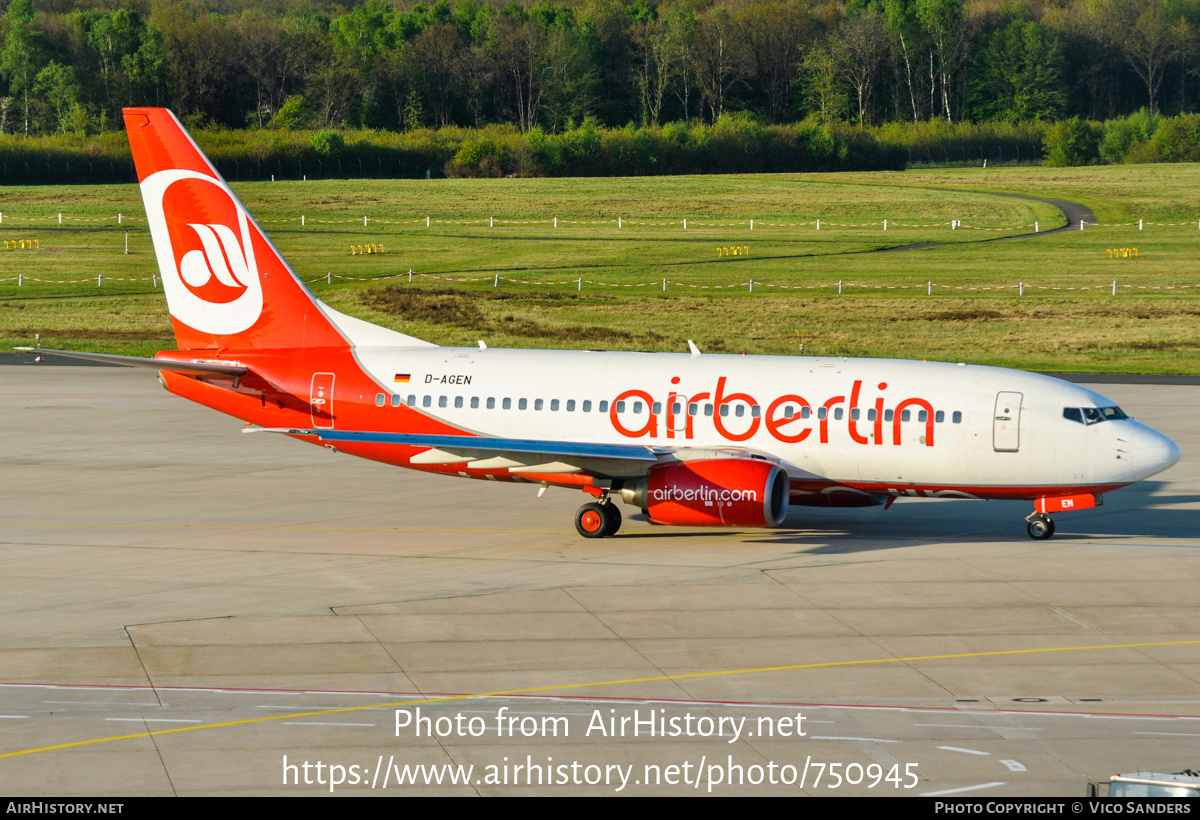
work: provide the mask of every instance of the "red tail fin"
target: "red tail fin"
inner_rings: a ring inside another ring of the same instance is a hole
[[[345,346],[352,341],[330,318],[341,315],[320,304],[302,283],[172,113],[164,108],[131,108],[123,111],[160,271],[179,349],[229,349]]]

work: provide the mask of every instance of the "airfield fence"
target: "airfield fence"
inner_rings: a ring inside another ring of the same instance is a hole
[[[840,295],[851,289],[880,290],[925,290],[929,296],[936,290],[985,291],[1016,290],[1022,296],[1026,290],[1066,291],[1109,291],[1114,297],[1121,289],[1166,291],[1198,289],[1200,284],[1148,285],[1122,283],[1118,280],[1094,285],[1043,285],[1027,282],[993,285],[954,285],[930,281],[914,284],[874,284],[841,280],[816,284],[779,284],[751,279],[730,284],[708,285],[677,281],[666,278],[637,283],[604,282],[581,278],[547,281],[518,279],[497,274],[479,277],[455,277],[410,271],[404,273],[361,277],[330,273],[307,280],[309,284],[334,284],[334,280],[355,282],[406,279],[410,283],[417,277],[440,281],[464,283],[491,282],[496,289],[502,283],[541,286],[574,286],[581,291],[583,286],[620,288],[675,287],[711,290],[730,290],[745,288],[752,293],[755,287],[783,290],[837,289]],[[957,220],[920,224],[883,219],[869,222],[837,222],[820,219],[792,222],[771,222],[752,219],[714,222],[685,218],[662,221],[626,219],[573,220],[554,217],[521,220],[488,218],[474,219],[447,219],[430,217],[394,220],[376,218],[330,219],[302,215],[257,221],[267,224],[299,223],[302,228],[308,225],[371,225],[463,226],[502,225],[598,226],[609,225],[638,227],[721,228],[731,227],[766,228],[879,228],[883,230],[905,228],[965,230],[1008,232],[1017,231],[1040,233],[1039,222],[1013,226],[972,226]],[[66,224],[85,223],[98,228],[108,228],[95,223],[114,223],[122,227],[146,222],[145,218],[121,213],[103,217],[73,217],[62,213],[37,217],[22,217],[0,212],[0,229],[7,228],[6,222]],[[0,277],[0,282],[48,284],[96,284],[101,288],[105,282],[150,282],[157,288],[159,277],[116,277],[100,275],[83,279],[49,279],[18,274],[14,277]],[[1148,227],[1200,227],[1200,220],[1179,222],[1154,222],[1139,220],[1116,223],[1078,222],[1078,229],[1137,227],[1140,232]],[[19,241],[21,249],[38,249],[37,240],[5,240],[5,247],[14,249]],[[1074,231],[1075,222],[1066,227]],[[1114,249],[1117,254],[1128,249]]]
[[[263,224],[299,223],[302,228],[308,225],[412,225],[428,227],[441,226],[509,226],[548,225],[554,228],[562,226],[597,226],[614,225],[619,229],[629,227],[678,227],[684,230],[702,228],[747,227],[751,232],[756,228],[836,228],[927,229],[946,228],[953,230],[995,231],[1000,232],[1025,231],[1040,233],[1040,222],[1009,226],[989,226],[969,225],[958,219],[924,223],[912,223],[882,218],[864,222],[841,222],[818,218],[787,222],[766,221],[753,218],[715,222],[685,217],[673,220],[630,219],[620,216],[614,218],[586,220],[549,217],[522,219],[509,219],[490,217],[473,219],[463,218],[417,217],[409,219],[389,219],[366,216],[343,219],[329,219],[302,214],[297,216],[255,220]],[[20,216],[0,211],[0,229],[6,228],[5,222],[65,224],[70,223],[86,223],[101,227],[111,227],[97,223],[113,223],[117,226],[146,224],[145,217],[121,213],[98,217],[78,217],[62,213],[33,217]],[[1083,230],[1087,227],[1137,227],[1140,231],[1147,227],[1173,227],[1200,226],[1199,219],[1179,222],[1157,222],[1142,220],[1122,222],[1072,222],[1065,228]]]
[[[753,294],[755,287],[782,290],[836,289],[840,295],[851,289],[872,290],[924,290],[929,297],[937,290],[978,291],[1016,290],[1022,297],[1026,291],[1108,291],[1115,297],[1121,289],[1165,291],[1200,289],[1200,284],[1148,285],[1122,283],[1118,280],[1103,284],[1071,286],[1042,285],[1030,282],[996,285],[951,285],[931,281],[913,284],[875,284],[842,280],[835,282],[808,284],[779,284],[750,279],[737,283],[719,285],[688,283],[665,278],[639,283],[614,283],[578,278],[562,280],[524,280],[495,274],[482,277],[453,277],[409,271],[403,273],[363,277],[356,277],[330,273],[305,280],[307,284],[333,285],[335,281],[372,282],[401,279],[411,283],[417,278],[456,283],[490,282],[498,289],[501,283],[549,287],[556,286],[573,286],[580,292],[584,286],[615,288],[660,288],[664,293],[671,287],[711,290],[731,290],[746,288]],[[101,288],[105,282],[151,282],[154,288],[159,287],[159,277],[115,277],[99,275],[93,278],[77,279],[46,279],[19,274],[15,277],[0,278],[0,283],[7,282],[46,284],[96,284]]]

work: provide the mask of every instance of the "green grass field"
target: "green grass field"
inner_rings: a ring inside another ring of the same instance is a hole
[[[1198,225],[1158,225],[1200,216],[1200,165],[1058,169],[1028,168],[924,170],[905,173],[613,179],[426,180],[242,183],[233,187],[318,296],[345,312],[443,344],[472,344],[682,350],[690,337],[708,351],[807,354],[944,359],[1048,370],[1198,373],[1200,289],[1152,290],[1200,283],[1194,263],[1200,254]],[[0,188],[0,241],[37,240],[37,249],[5,249],[0,280],[0,346],[29,344],[38,333],[44,346],[144,354],[174,346],[164,300],[150,279],[157,269],[135,186],[56,186]],[[1093,208],[1102,223],[1148,221],[1144,230],[1128,225],[993,242],[996,236],[1062,226],[1062,212],[1041,203],[990,196],[978,191],[1014,192],[1074,200]],[[869,252],[921,242],[946,243],[937,247],[888,253]],[[382,254],[350,255],[351,245],[383,245]],[[1137,257],[1110,258],[1112,248],[1137,248]],[[747,255],[718,255],[718,248],[749,248]],[[414,279],[373,280],[414,269]]]

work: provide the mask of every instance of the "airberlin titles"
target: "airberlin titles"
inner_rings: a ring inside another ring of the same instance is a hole
[[[758,400],[748,393],[726,392],[727,377],[718,377],[715,391],[684,395],[673,391],[669,393],[660,413],[654,412],[655,401],[645,390],[626,390],[614,398],[609,410],[610,422],[618,433],[629,438],[657,437],[694,439],[694,420],[700,416],[689,407],[710,404],[714,407],[710,417],[706,409],[704,417],[710,419],[717,433],[727,441],[740,442],[750,439],[763,427],[778,441],[791,444],[802,442],[815,433],[820,443],[829,443],[831,421],[836,425],[845,424],[851,440],[859,444],[885,444],[885,424],[891,427],[892,445],[902,444],[901,427],[905,414],[910,408],[923,412],[924,433],[920,442],[927,447],[934,446],[935,411],[928,400],[915,397],[905,398],[894,406],[891,420],[885,422],[886,382],[877,383],[878,393],[868,414],[859,412],[863,380],[854,380],[848,395],[834,395],[815,405],[796,393],[777,396],[762,413],[731,417],[722,413],[722,407],[739,403],[753,407],[760,406]],[[650,411],[643,426],[630,428],[623,423],[619,409],[628,400],[642,400]],[[671,385],[679,385],[680,377],[673,377]]]

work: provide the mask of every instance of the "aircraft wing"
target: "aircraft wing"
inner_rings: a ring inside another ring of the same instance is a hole
[[[159,370],[233,376],[236,377],[245,375],[251,371],[243,366],[196,362],[173,361],[168,359],[160,359],[97,353],[36,348],[32,347],[14,347],[17,351],[30,352],[94,361],[109,364],[149,368]]]
[[[470,469],[507,469],[511,472],[562,473],[585,472],[602,476],[625,476],[644,473],[646,467],[658,461],[661,456],[674,452],[674,448],[639,445],[504,438],[480,436],[458,436],[295,428],[271,428],[249,427],[242,430],[247,433],[265,432],[317,437],[321,442],[334,443],[396,444],[431,448],[413,457],[412,464],[463,464]]]

